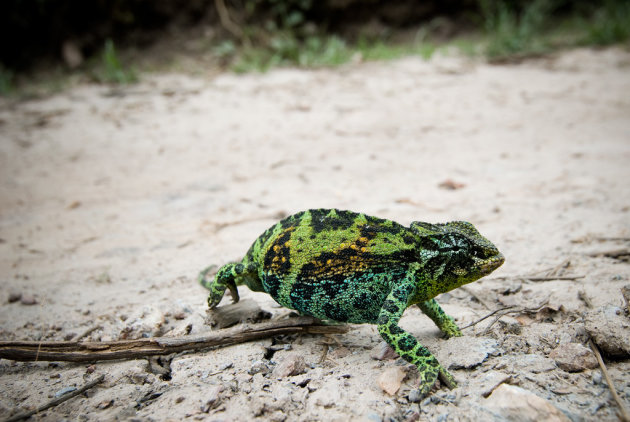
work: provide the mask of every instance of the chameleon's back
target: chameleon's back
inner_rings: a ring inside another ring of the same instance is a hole
[[[282,305],[322,318],[334,319],[338,321],[363,322],[375,320],[392,281],[400,277],[407,269],[401,264],[417,261],[417,237],[408,229],[394,222],[347,211],[317,209],[306,211],[290,216],[269,229],[256,240],[244,258],[243,263],[255,263],[264,289]]]

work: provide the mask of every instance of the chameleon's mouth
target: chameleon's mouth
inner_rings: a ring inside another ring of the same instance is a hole
[[[498,252],[497,254],[489,258],[481,260],[478,267],[481,273],[485,275],[489,274],[493,271],[499,267],[504,263],[505,259],[504,255]]]

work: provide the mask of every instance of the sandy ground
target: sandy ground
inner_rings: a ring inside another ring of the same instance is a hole
[[[195,282],[200,268],[239,259],[258,235],[280,217],[306,208],[333,207],[359,211],[407,224],[415,220],[438,222],[460,219],[472,222],[505,253],[507,263],[490,277],[438,298],[462,327],[505,305],[529,308],[467,328],[463,338],[446,340],[417,309],[408,309],[401,324],[429,347],[460,382],[457,390],[438,389],[431,398],[414,403],[413,391],[418,379],[413,367],[396,358],[373,359],[382,346],[374,326],[358,325],[327,347],[322,336],[292,337],[272,340],[173,357],[166,380],[143,360],[85,364],[0,361],[0,417],[39,406],[58,394],[105,374],[105,381],[85,394],[33,417],[38,420],[243,420],[258,417],[262,420],[501,420],[507,415],[492,390],[507,383],[521,387],[520,394],[536,394],[558,419],[617,421],[616,407],[598,369],[589,366],[569,373],[552,352],[562,345],[586,343],[585,314],[606,305],[624,308],[620,287],[630,283],[629,261],[591,253],[629,247],[630,235],[630,52],[613,49],[601,51],[577,50],[518,65],[494,66],[464,58],[441,56],[426,62],[414,57],[392,62],[355,64],[332,70],[276,70],[264,75],[223,75],[208,79],[179,75],[154,75],[131,87],[78,86],[46,99],[19,102],[0,100],[0,339],[60,340],[77,338],[107,340],[145,336],[200,334],[211,329],[204,324],[206,291]],[[621,397],[630,408],[630,361],[626,356],[605,360]],[[306,361],[305,374],[277,377],[270,372],[276,365],[297,355]],[[276,317],[287,314],[267,296],[242,290],[241,297],[253,299]],[[384,392],[377,379],[397,372],[407,375],[394,395]],[[533,274],[582,278],[534,282],[521,276]],[[459,189],[444,189],[444,182]]]

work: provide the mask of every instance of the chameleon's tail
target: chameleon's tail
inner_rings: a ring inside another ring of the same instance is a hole
[[[198,278],[198,282],[204,287],[209,290],[211,290],[211,288],[213,281],[213,277],[208,277],[208,274],[213,275],[215,274],[218,267],[216,264],[212,264],[200,272]]]

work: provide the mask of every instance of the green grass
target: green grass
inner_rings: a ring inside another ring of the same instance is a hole
[[[608,0],[595,11],[590,19],[583,19],[582,25],[585,29],[586,33],[580,41],[584,45],[591,45],[604,46],[619,43],[627,42],[630,38],[630,1],[612,0]]]
[[[427,42],[394,44],[379,40],[373,41],[361,40],[355,44],[350,44],[337,36],[308,36],[303,42],[285,34],[271,39],[268,47],[251,47],[241,49],[229,47],[222,43],[215,48],[215,53],[222,59],[233,55],[232,69],[239,73],[255,71],[264,72],[276,67],[294,66],[307,68],[326,67],[335,67],[357,59],[364,61],[391,60],[406,56],[419,56],[426,60],[430,59],[436,50],[436,45]]]
[[[123,66],[118,56],[116,49],[112,40],[108,39],[105,43],[101,58],[100,66],[95,70],[94,75],[95,79],[101,83],[124,84],[130,84],[138,81],[137,73],[132,69]]]
[[[485,53],[490,60],[503,59],[518,56],[524,56],[541,54],[549,51],[549,45],[545,38],[541,36],[545,31],[551,16],[553,1],[545,0],[534,0],[525,4],[521,10],[506,1],[481,0],[480,3],[483,20],[483,25],[487,38]]]
[[[584,7],[575,9],[571,15],[558,15],[562,0],[535,0],[525,3],[520,7],[506,0],[480,0],[482,15],[482,24],[485,34],[485,56],[491,61],[509,60],[544,54],[564,48],[570,48],[580,46],[603,46],[624,43],[630,39],[630,0],[607,0],[603,2],[594,2]]]

